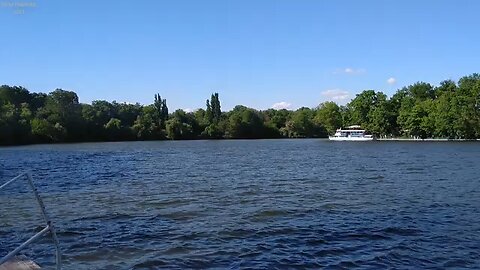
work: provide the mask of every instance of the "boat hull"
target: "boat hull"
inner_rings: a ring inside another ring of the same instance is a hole
[[[329,136],[329,140],[334,141],[371,141],[375,138],[371,137],[341,137]]]

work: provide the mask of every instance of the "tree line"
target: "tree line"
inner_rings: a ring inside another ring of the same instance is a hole
[[[158,94],[154,95],[153,104],[146,105],[111,102],[100,100],[87,104],[80,103],[76,92],[57,89],[49,94],[29,92],[25,87],[4,85],[0,87],[0,144],[8,145],[39,143],[138,140],[191,139],[254,138],[285,138],[326,137],[340,127],[357,123],[376,136],[435,138],[470,139],[480,138],[480,74],[473,74],[462,78],[457,82],[446,80],[435,86],[424,82],[420,82],[401,88],[390,98],[380,91],[366,90],[359,94],[345,106],[340,106],[333,102],[325,102],[314,108],[303,107],[294,111],[283,109],[257,110],[240,105],[227,112],[222,112],[218,93],[214,93],[206,102],[206,107],[192,112],[186,112],[180,109],[170,113],[167,106],[167,101]]]

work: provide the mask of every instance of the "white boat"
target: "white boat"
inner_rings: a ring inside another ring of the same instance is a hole
[[[358,125],[351,125],[353,126],[349,126],[344,129],[337,129],[335,134],[333,136],[329,136],[329,140],[336,141],[371,141],[374,139],[372,135],[369,135],[365,134],[365,130],[361,129],[362,128]]]

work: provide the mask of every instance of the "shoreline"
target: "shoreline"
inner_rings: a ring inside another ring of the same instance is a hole
[[[190,141],[237,141],[268,140],[322,140],[329,141],[328,137],[326,138],[299,137],[295,138],[227,138],[207,139],[203,138],[199,139],[191,139],[171,140],[167,139],[163,140],[129,140],[107,141],[83,141],[71,142],[37,143],[26,144],[4,145],[0,145],[0,148],[20,147],[25,146],[36,146],[41,145],[45,146],[52,145],[64,145],[79,144],[112,143],[135,142],[167,142]],[[371,142],[377,141],[392,142],[475,142],[480,141],[480,139],[454,139],[432,138],[421,139],[411,138],[374,138]]]

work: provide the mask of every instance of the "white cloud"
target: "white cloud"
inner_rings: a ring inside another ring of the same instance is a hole
[[[182,110],[185,111],[187,113],[195,112],[194,111],[194,110],[190,108],[186,108]]]
[[[341,74],[356,75],[366,73],[366,70],[362,68],[355,69],[355,68],[348,67],[343,69],[338,69],[333,73],[336,74]]]
[[[348,91],[340,89],[331,89],[321,92],[321,95],[325,97],[330,100],[337,101],[343,101],[349,98],[350,97],[350,93]]]
[[[284,101],[281,102],[279,102],[272,105],[271,108],[278,110],[283,109],[289,109],[291,105],[292,104]]]
[[[387,83],[391,85],[395,84],[396,82],[396,78],[392,77],[391,76],[388,80],[387,78]]]

